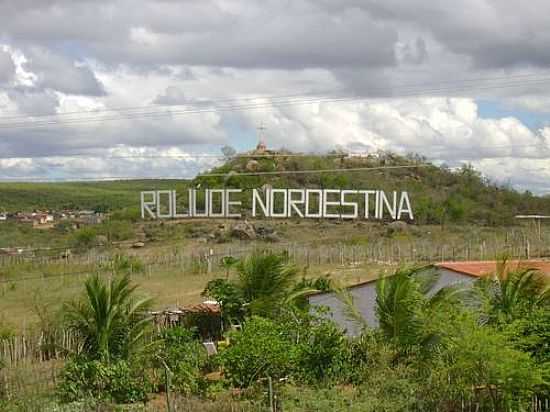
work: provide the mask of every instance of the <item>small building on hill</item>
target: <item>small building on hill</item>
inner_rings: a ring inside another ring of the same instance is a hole
[[[467,261],[465,262],[443,262],[432,265],[439,275],[438,281],[432,290],[437,291],[447,286],[460,284],[466,286],[470,285],[478,279],[495,273],[497,269],[497,261]],[[348,335],[355,336],[361,332],[358,325],[346,315],[346,306],[334,292],[325,292],[309,294],[307,298],[310,305],[328,308],[330,317],[341,327],[346,329]],[[369,326],[375,327],[379,324],[376,315],[376,287],[377,279],[372,280],[353,285],[347,288],[353,299],[356,308],[366,321]],[[525,261],[508,261],[505,270],[512,271],[519,269],[533,269],[550,276],[550,261],[532,260]]]
[[[260,140],[255,150],[255,154],[264,154],[268,151],[267,146],[263,140]]]

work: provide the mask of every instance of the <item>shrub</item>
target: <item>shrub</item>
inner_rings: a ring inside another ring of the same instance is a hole
[[[99,227],[102,234],[106,235],[109,241],[122,241],[130,239],[134,237],[135,233],[133,223],[126,221],[119,221],[111,219]]]
[[[346,362],[348,351],[348,342],[342,331],[332,322],[327,320],[319,320],[309,327],[305,336],[297,346],[296,363],[298,367],[297,376],[306,383],[318,383],[333,379],[343,379],[346,371]]]
[[[89,248],[94,246],[96,242],[97,233],[95,229],[89,227],[85,227],[76,231],[74,235],[74,242],[76,247],[81,248]]]
[[[287,329],[278,322],[258,317],[253,317],[244,323],[242,332],[237,331],[230,334],[231,345],[220,354],[220,361],[225,371],[225,375],[233,385],[241,388],[249,386],[260,378],[271,376],[274,380],[289,375],[293,369],[295,354],[295,347],[288,333]]]
[[[112,265],[113,272],[125,274],[130,273],[143,273],[145,270],[145,266],[139,258],[135,256],[130,256],[118,254],[113,258]]]
[[[68,360],[61,374],[61,382],[58,387],[58,394],[63,402],[70,402],[90,398],[123,403],[142,401],[146,400],[151,386],[144,371],[139,368],[137,363],[131,363],[124,360],[108,363],[96,360],[90,360],[83,357],[79,357]]]
[[[527,405],[537,385],[541,384],[541,374],[527,354],[510,348],[503,336],[491,334],[487,329],[479,328],[467,342],[463,342],[458,354],[458,362],[454,365],[458,375],[466,371],[473,371],[473,376],[465,376],[466,382],[485,386],[485,392],[491,392],[492,385],[496,390],[497,394],[489,393],[496,408],[501,404],[513,409],[518,408],[519,404]]]
[[[205,386],[205,381],[201,374],[208,362],[206,350],[197,340],[194,336],[192,331],[181,327],[175,327],[164,330],[161,334],[161,343],[158,356],[165,364],[169,369],[172,374],[172,378],[171,383],[174,390],[185,395],[201,393]],[[158,366],[164,369],[164,363]],[[160,371],[164,375],[164,370]]]
[[[242,292],[238,287],[228,280],[222,279],[215,279],[210,281],[209,281],[206,287],[202,293],[202,296],[206,296],[214,299],[220,303],[223,318],[226,323],[232,320],[242,320],[244,313],[243,306],[245,302]]]

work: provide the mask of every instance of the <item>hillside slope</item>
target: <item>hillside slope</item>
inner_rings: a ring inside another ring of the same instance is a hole
[[[48,183],[0,183],[0,211],[15,212],[13,211],[40,209],[90,209],[95,210],[102,209],[113,210],[139,206],[140,192],[147,190],[159,190],[173,188],[176,183],[172,180],[131,180],[126,181],[78,182]],[[187,184],[186,180],[182,181]]]
[[[472,168],[466,166],[459,170],[452,171],[447,168],[430,165],[426,166],[426,160],[419,156],[404,157],[393,154],[379,154],[366,157],[352,157],[333,155],[328,156],[282,157],[237,158],[210,172],[211,174],[224,173],[246,173],[251,170],[262,172],[285,172],[279,175],[212,177],[199,177],[194,180],[203,187],[257,188],[267,184],[282,188],[321,188],[362,190],[371,189],[389,191],[408,191],[415,214],[416,223],[423,224],[459,223],[463,222],[493,225],[512,224],[516,214],[550,214],[550,197],[535,196],[529,192],[521,193],[510,188],[494,184]],[[293,174],[289,171],[334,170],[327,173],[313,173]],[[411,168],[375,169],[386,166],[401,166],[399,165],[420,166]],[[373,170],[355,170],[353,169],[373,168]]]

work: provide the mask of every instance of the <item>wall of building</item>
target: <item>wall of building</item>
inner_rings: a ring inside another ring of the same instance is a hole
[[[329,312],[327,315],[343,328],[346,329],[348,335],[355,336],[359,334],[361,326],[352,320],[347,316],[345,306],[334,293],[319,294],[308,296],[309,303],[313,306],[323,306],[328,308]],[[374,327],[378,327],[378,322],[375,311],[376,303],[376,282],[371,282],[362,285],[350,288],[349,291],[353,299],[356,308],[366,321],[369,326]],[[439,278],[433,290],[433,294],[445,286],[461,284],[465,286],[471,285],[475,281],[475,277],[459,273],[446,269],[442,269],[438,268]]]

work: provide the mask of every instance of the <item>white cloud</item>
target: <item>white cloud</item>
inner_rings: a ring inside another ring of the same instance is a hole
[[[115,150],[183,151],[214,150],[227,142],[242,147],[261,122],[268,127],[266,136],[271,144],[298,150],[327,150],[339,144],[357,150],[387,149],[402,152],[414,151],[451,164],[472,162],[490,175],[541,191],[546,189],[544,162],[549,155],[550,129],[532,130],[512,114],[516,108],[548,114],[550,83],[517,80],[515,87],[490,87],[495,81],[460,82],[464,79],[498,78],[509,83],[518,75],[535,74],[544,78],[550,65],[548,13],[550,8],[548,1],[534,0],[519,7],[514,1],[460,0],[451,7],[431,1],[309,0],[286,2],[271,0],[256,4],[242,1],[208,0],[197,2],[126,0],[27,0],[16,6],[0,1],[0,156],[20,158],[14,163],[0,162],[0,177],[19,172],[42,175],[82,176],[145,173],[144,164],[133,158],[107,162],[100,158]],[[342,96],[372,100],[308,105],[273,105],[267,96]],[[19,115],[25,123],[33,116],[59,114],[51,120],[74,119],[78,122],[41,128],[7,128],[5,116]],[[182,109],[246,104],[251,97],[264,96],[255,110],[180,115]],[[479,117],[476,99],[489,99],[510,108],[510,117],[489,119]],[[206,165],[200,161],[174,164],[164,160],[148,163],[150,172],[166,176],[183,164],[182,175]],[[74,113],[92,110],[111,110],[93,115]],[[64,157],[76,154],[93,154],[98,158]],[[95,120],[83,124],[90,115]],[[143,109],[120,110],[126,107]]]
[[[12,58],[10,53],[4,48],[0,47],[0,85],[5,84],[10,82],[14,79],[15,75],[15,65]]]

